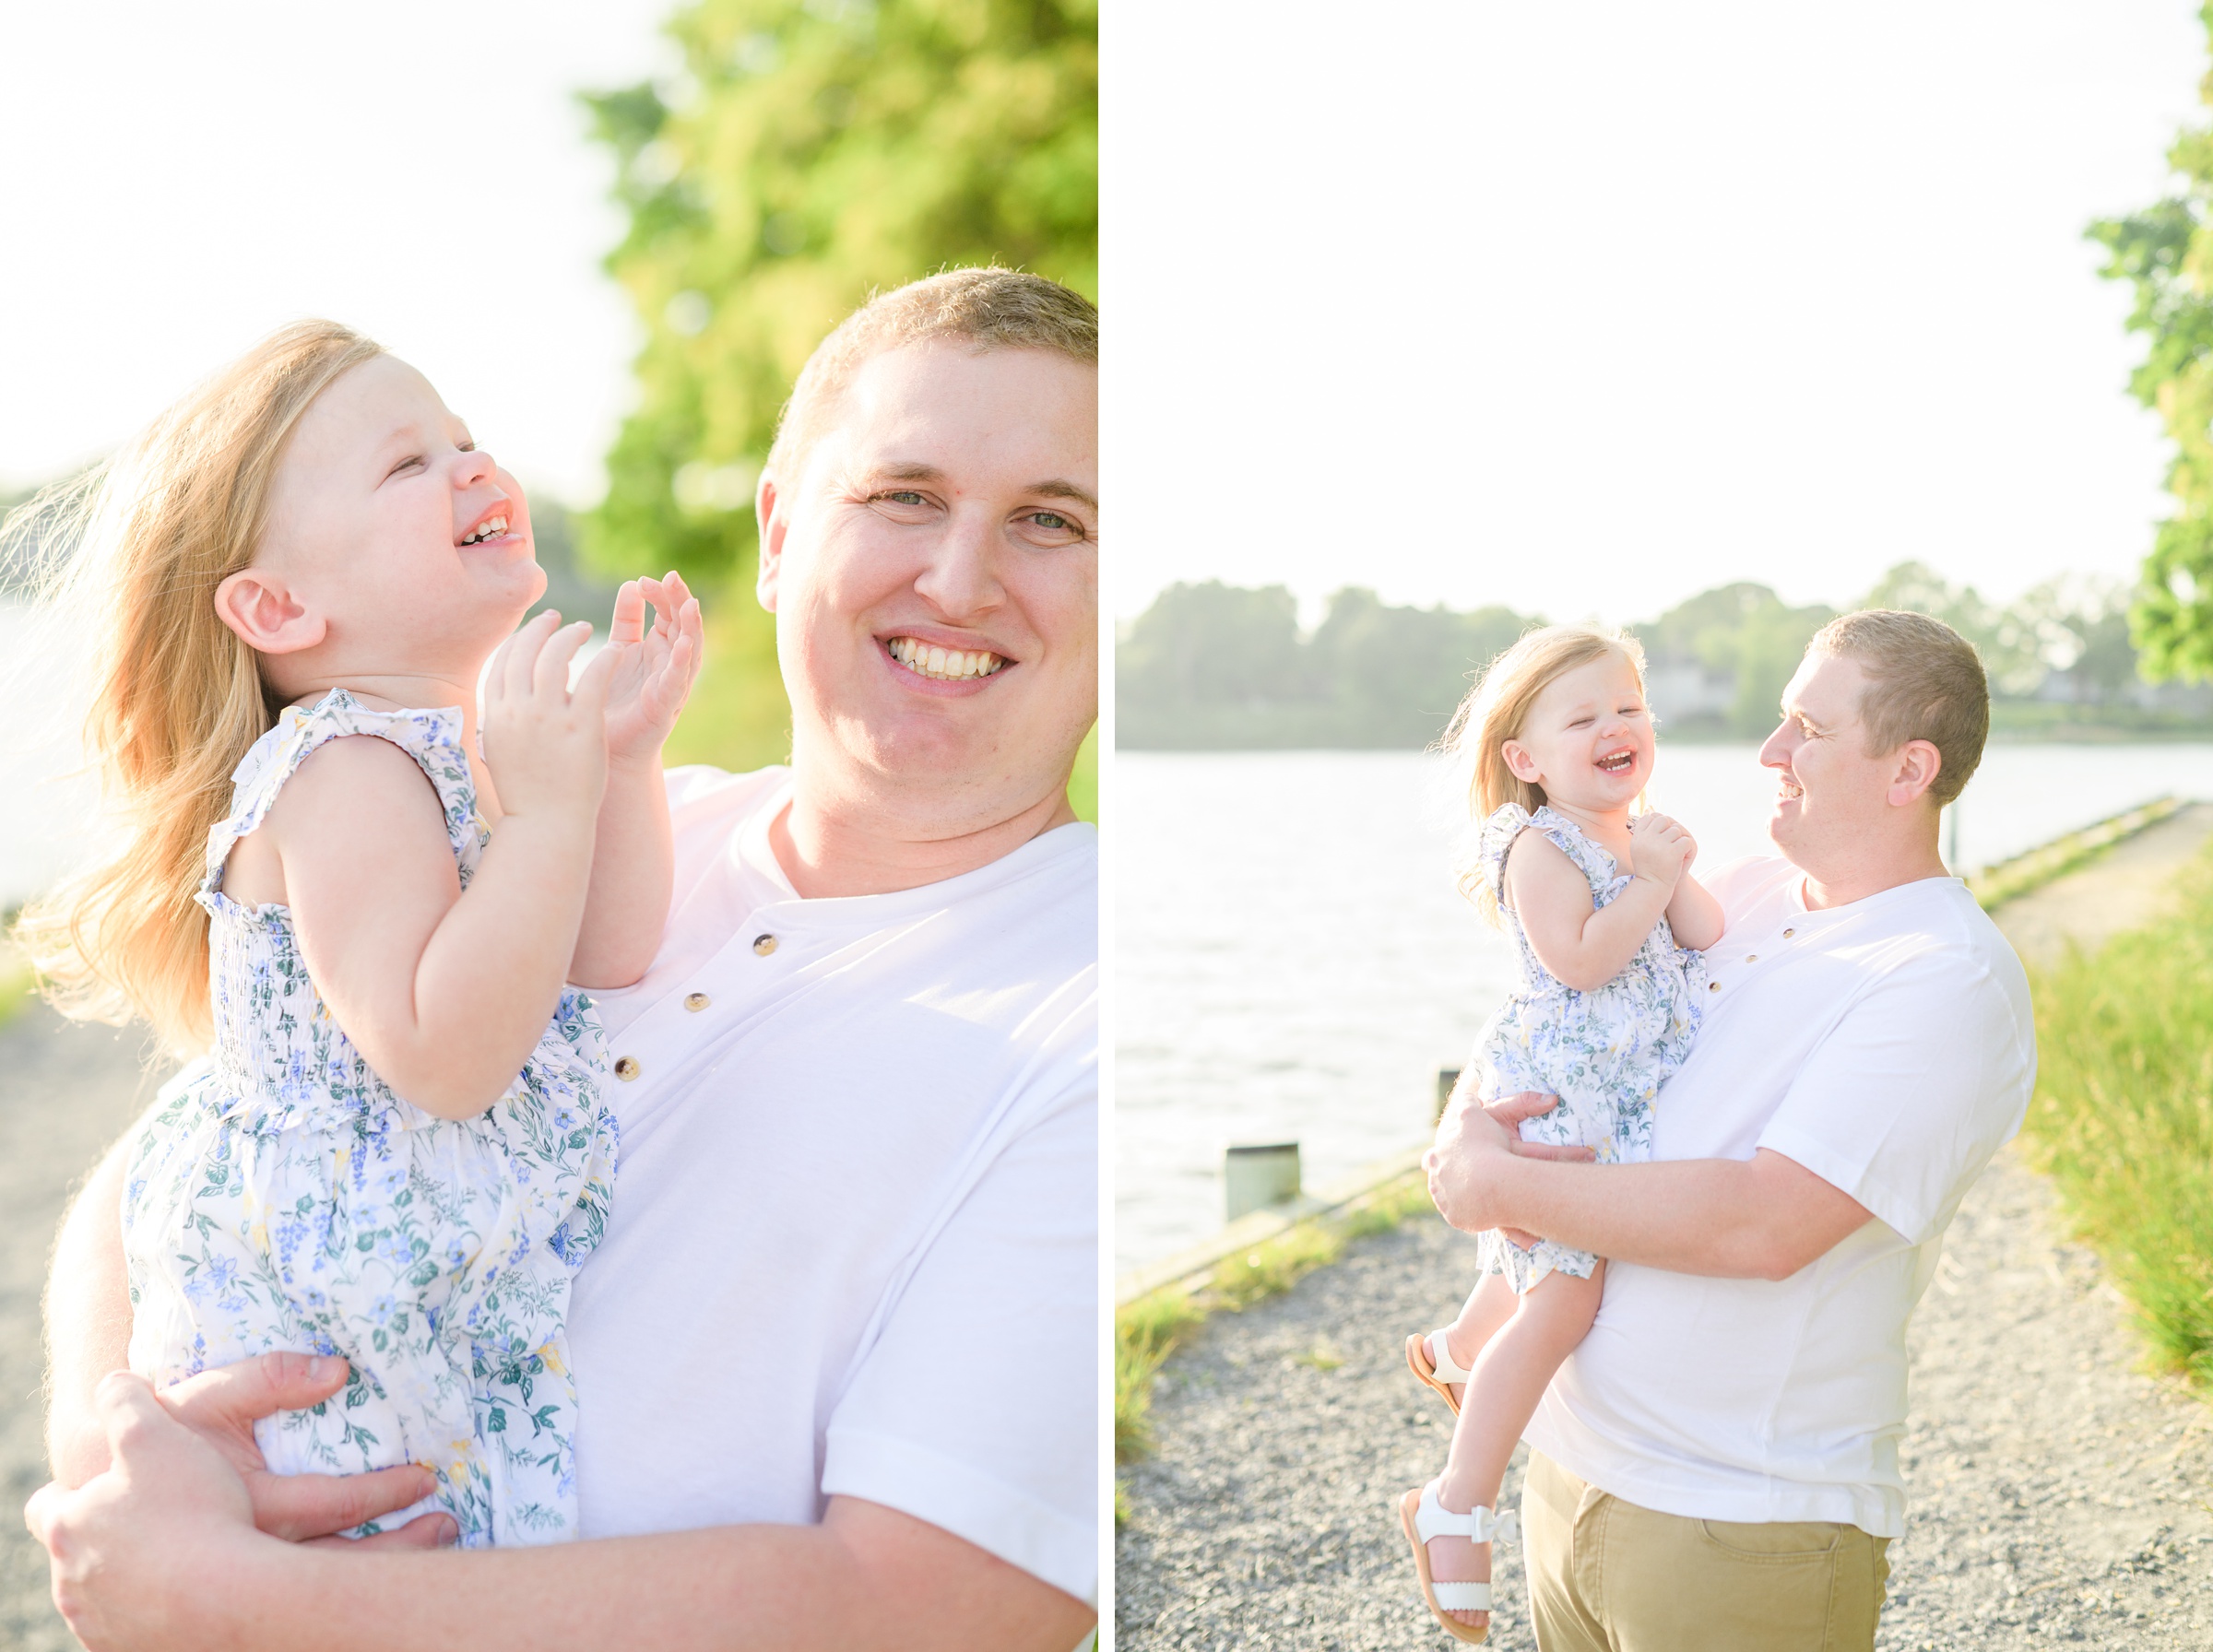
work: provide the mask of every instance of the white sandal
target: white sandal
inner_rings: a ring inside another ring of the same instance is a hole
[[[1422,1488],[1406,1492],[1398,1503],[1402,1526],[1412,1544],[1422,1594],[1436,1619],[1458,1641],[1476,1645],[1488,1639],[1489,1624],[1477,1630],[1447,1615],[1452,1611],[1493,1611],[1491,1584],[1473,1581],[1437,1582],[1431,1576],[1426,1543],[1436,1537],[1460,1535],[1478,1543],[1518,1540],[1521,1534],[1517,1509],[1497,1513],[1481,1505],[1463,1515],[1443,1509],[1437,1493],[1438,1481],[1433,1480]]]
[[[1467,1384],[1473,1374],[1455,1363],[1450,1353],[1448,1337],[1448,1327],[1425,1337],[1410,1333],[1405,1345],[1405,1360],[1414,1375],[1441,1397],[1457,1418],[1462,1405],[1447,1385],[1450,1383]]]

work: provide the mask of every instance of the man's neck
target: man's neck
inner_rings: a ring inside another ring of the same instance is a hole
[[[1912,882],[1948,877],[1949,873],[1932,837],[1925,844],[1916,842],[1908,852],[1889,856],[1873,856],[1823,868],[1820,874],[1804,867],[1804,903],[1811,912],[1840,907]]]
[[[828,805],[802,784],[795,786],[792,804],[769,825],[770,846],[799,895],[810,899],[888,893],[941,881],[994,863],[1043,833],[1078,820],[1063,789],[984,825],[953,827],[941,833],[877,811]]]

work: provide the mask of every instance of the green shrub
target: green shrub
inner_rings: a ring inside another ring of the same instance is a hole
[[[2040,1071],[2024,1133],[2032,1159],[2056,1183],[2076,1232],[2101,1255],[2142,1326],[2157,1365],[2213,1387],[2213,864],[2202,859],[2178,883],[2172,914],[2144,929],[2119,937],[2092,957],[2078,953],[2034,980]]]

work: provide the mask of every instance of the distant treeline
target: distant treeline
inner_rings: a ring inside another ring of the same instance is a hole
[[[1468,612],[1387,606],[1366,588],[1341,589],[1312,633],[1300,632],[1294,596],[1281,585],[1254,590],[1212,583],[1170,586],[1129,628],[1117,651],[1118,745],[1129,749],[1420,748],[1435,740],[1483,667],[1542,618],[1495,606]],[[1894,567],[1856,607],[1906,608],[1936,615],[1975,642],[1992,676],[1996,731],[2018,738],[2112,738],[2213,734],[2213,690],[2143,682],[2128,634],[2125,585],[2074,576],[2044,584],[2010,605],[1994,605],[1915,562]],[[1741,582],[1700,593],[1633,631],[1648,654],[1650,699],[1674,738],[1759,738],[1774,727],[1778,700],[1813,633],[1838,611],[1822,605],[1792,608],[1765,585]]]

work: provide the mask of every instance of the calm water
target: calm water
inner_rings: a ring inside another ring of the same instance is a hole
[[[1343,1174],[1426,1137],[1438,1068],[1460,1065],[1482,1021],[1512,981],[1509,953],[1453,891],[1449,868],[1459,811],[1437,761],[1416,753],[1118,753],[1118,927],[1117,1269],[1158,1258],[1216,1230],[1223,1221],[1222,1150],[1230,1143],[1298,1139],[1309,1184]],[[1994,746],[1960,803],[1960,862],[1982,866],[2164,792],[2213,798],[2213,746]],[[1693,830],[1705,866],[1770,850],[1763,832],[1774,785],[1749,746],[1666,748],[1651,798]]]

